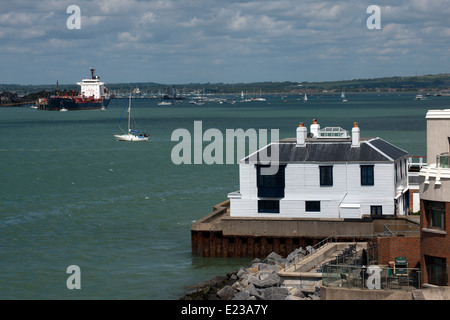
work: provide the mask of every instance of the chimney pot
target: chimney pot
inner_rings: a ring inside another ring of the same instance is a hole
[[[310,131],[312,135],[313,138],[317,138],[319,133],[320,127],[321,126],[317,123],[317,119],[313,119],[313,122],[310,127]]]
[[[300,123],[296,130],[297,142],[297,147],[304,147],[306,146],[307,128],[305,127],[303,122],[300,122]]]
[[[359,147],[360,145],[360,129],[358,125],[358,122],[354,122],[354,125],[352,129],[352,142],[351,146],[354,147]]]

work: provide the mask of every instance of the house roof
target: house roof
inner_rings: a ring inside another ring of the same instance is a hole
[[[408,155],[407,152],[379,138],[361,138],[359,147],[351,147],[351,139],[324,139],[308,138],[305,147],[298,147],[295,138],[289,138],[277,142],[273,142],[243,159],[244,162],[255,161],[259,162],[263,160],[265,154],[271,155],[272,151],[279,147],[279,162],[284,163],[309,162],[391,162]]]

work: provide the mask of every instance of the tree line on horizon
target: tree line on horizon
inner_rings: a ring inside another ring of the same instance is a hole
[[[290,81],[278,82],[264,81],[266,82],[240,83],[200,83],[178,84],[162,84],[151,82],[125,83],[116,83],[106,84],[110,93],[124,93],[131,92],[138,87],[142,93],[165,94],[186,94],[192,92],[196,92],[206,94],[238,94],[242,92],[251,95],[273,93],[280,93],[284,94],[306,92],[340,91],[344,90],[348,92],[355,91],[367,92],[389,90],[413,91],[422,90],[450,90],[450,74],[438,74],[434,75],[413,76],[405,77],[389,77],[369,79],[360,79],[336,81],[308,82],[294,82]],[[32,101],[54,95],[56,91],[56,85],[34,85],[0,84],[0,104],[28,101]],[[77,85],[59,84],[61,92],[69,92],[73,90],[79,90]]]

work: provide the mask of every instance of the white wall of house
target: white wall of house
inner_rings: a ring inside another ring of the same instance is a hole
[[[393,162],[381,163],[369,163],[374,165],[374,186],[361,186],[360,163],[288,163],[285,170],[285,197],[280,200],[280,213],[258,213],[257,171],[254,164],[241,162],[239,166],[240,174],[240,191],[229,194],[231,206],[231,216],[240,217],[290,217],[313,218],[360,218],[371,213],[371,206],[382,206],[382,215],[402,214],[403,203],[397,204],[398,212],[395,212],[395,198],[407,189],[408,185],[407,174],[402,174],[403,178],[395,180],[395,167]],[[333,186],[320,186],[320,169],[321,165],[333,165]],[[320,212],[306,212],[305,207],[305,201],[320,201]],[[398,201],[402,201],[404,197],[400,196]]]

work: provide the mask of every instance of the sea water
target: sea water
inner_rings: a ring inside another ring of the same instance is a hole
[[[343,102],[337,95],[310,95],[306,103],[295,97],[269,96],[266,102],[240,102],[237,95],[235,104],[210,102],[198,107],[185,101],[169,106],[159,106],[155,100],[134,99],[132,112],[138,120],[139,127],[150,131],[149,142],[130,143],[115,141],[113,134],[127,100],[117,99],[112,101],[107,111],[98,110],[59,112],[22,108],[1,108],[0,114],[0,299],[148,299],[171,300],[181,297],[189,286],[246,265],[252,259],[202,258],[191,255],[190,230],[192,222],[211,212],[214,205],[227,199],[227,194],[239,189],[237,160],[232,164],[173,164],[171,157],[172,148],[179,142],[170,140],[174,129],[185,128],[193,134],[194,121],[202,121],[203,131],[214,127],[225,134],[226,129],[278,129],[280,139],[295,136],[299,121],[308,126],[315,117],[322,127],[337,126],[349,130],[358,121],[362,137],[379,137],[415,155],[426,156],[426,110],[449,108],[450,97],[431,97],[422,101],[414,100],[415,94],[347,94],[348,102]],[[69,289],[67,267],[78,265],[80,289]]]

